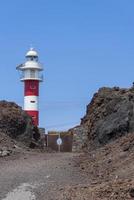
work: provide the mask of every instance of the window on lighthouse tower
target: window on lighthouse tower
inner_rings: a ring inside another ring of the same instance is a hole
[[[38,57],[36,56],[28,56],[27,59],[29,61],[36,61],[37,62],[38,61]]]
[[[35,70],[30,70],[30,76],[31,78],[35,78]]]

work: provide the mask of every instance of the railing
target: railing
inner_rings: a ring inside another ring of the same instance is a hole
[[[36,76],[28,75],[26,76],[22,74],[21,73],[20,78],[23,82],[23,80],[27,80],[31,79],[32,80],[36,80],[43,81],[44,79],[44,78],[43,74],[38,76]]]

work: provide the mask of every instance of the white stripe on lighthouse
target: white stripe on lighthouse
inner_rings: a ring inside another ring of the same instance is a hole
[[[38,96],[25,96],[24,99],[24,110],[29,111],[38,111]]]

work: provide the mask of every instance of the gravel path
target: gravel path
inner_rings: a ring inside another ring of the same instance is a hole
[[[2,159],[0,161],[0,199],[3,200],[58,200],[59,196],[62,191],[64,186],[80,184],[84,183],[84,184],[89,182],[88,178],[87,178],[80,174],[77,167],[74,166],[73,159],[79,154],[67,153],[27,153],[17,159],[6,159],[8,160]]]

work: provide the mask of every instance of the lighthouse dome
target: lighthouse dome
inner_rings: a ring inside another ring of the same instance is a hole
[[[38,55],[37,51],[32,48],[30,48],[30,50],[26,53],[26,57],[38,57]]]

